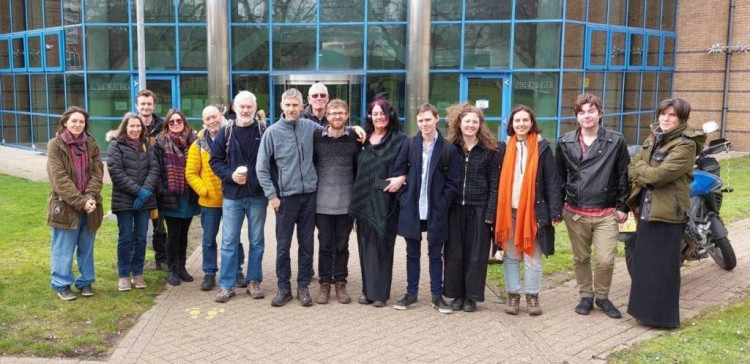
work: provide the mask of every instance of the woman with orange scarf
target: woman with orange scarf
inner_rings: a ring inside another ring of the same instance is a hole
[[[524,260],[525,268],[524,286],[529,315],[538,315],[542,313],[538,295],[541,287],[542,275],[542,253],[546,256],[554,254],[554,226],[561,221],[562,202],[560,192],[560,182],[551,148],[549,142],[541,137],[537,122],[533,110],[525,105],[518,105],[513,109],[507,129],[509,138],[500,176],[495,230],[497,242],[505,252],[504,269],[508,299],[506,313],[514,315],[518,314],[520,302],[520,261]]]

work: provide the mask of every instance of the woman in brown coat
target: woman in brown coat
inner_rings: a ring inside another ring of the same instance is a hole
[[[95,140],[88,132],[89,126],[89,114],[83,109],[72,105],[62,115],[58,132],[48,143],[47,171],[51,189],[47,209],[47,224],[52,227],[51,252],[51,286],[62,300],[68,301],[77,298],[71,289],[72,284],[85,298],[94,295],[91,286],[95,279],[93,256],[93,249],[96,232],[101,224],[103,213],[101,192],[102,188],[103,168],[100,149]],[[75,251],[80,275],[75,280],[72,271],[72,260]]]

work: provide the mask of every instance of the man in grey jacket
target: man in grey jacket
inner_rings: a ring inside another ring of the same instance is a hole
[[[308,288],[312,277],[312,271],[316,206],[317,176],[313,161],[313,136],[315,131],[325,128],[314,122],[300,117],[302,106],[302,95],[297,89],[291,88],[282,93],[281,108],[283,112],[281,118],[267,129],[262,138],[256,164],[257,177],[271,206],[276,212],[276,228],[277,250],[276,268],[278,292],[272,301],[272,306],[281,307],[292,299],[291,288],[291,271],[290,252],[293,229],[297,224],[298,256],[297,298],[302,306],[312,306],[312,300]],[[359,127],[354,127],[355,132],[364,139],[364,131]]]

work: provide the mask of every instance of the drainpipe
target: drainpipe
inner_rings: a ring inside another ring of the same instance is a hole
[[[416,117],[415,112],[421,104],[428,102],[429,95],[430,39],[431,1],[410,0],[408,14],[408,59],[406,79],[406,104],[405,127],[406,135],[411,136],[417,133]]]
[[[721,123],[720,137],[725,139],[728,107],[728,97],[730,77],[731,61],[733,52],[729,48],[726,53],[723,95],[723,101]],[[727,46],[730,47],[733,41],[733,28],[734,20],[735,0],[730,0],[727,36]]]
[[[228,41],[228,13],[227,0],[211,0],[206,2],[207,20],[207,60],[208,82],[208,104],[222,104],[226,106],[229,100],[228,91],[229,80]]]
[[[137,47],[138,87],[139,91],[145,90],[147,86],[146,81],[145,47],[144,15],[144,0],[137,0],[136,3],[137,35]]]

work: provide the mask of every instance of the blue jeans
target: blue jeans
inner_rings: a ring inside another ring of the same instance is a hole
[[[539,244],[534,243],[534,253],[533,257],[524,254],[522,258],[525,266],[524,277],[525,294],[538,294],[541,288],[543,264],[542,263],[542,256]],[[504,260],[503,265],[507,292],[512,293],[520,293],[521,288],[520,279],[520,260],[516,253],[513,238],[510,238],[507,244],[507,249],[504,255]],[[512,223],[515,227],[515,218]]]
[[[276,229],[277,247],[276,272],[278,280],[277,285],[280,290],[291,290],[291,265],[290,254],[291,244],[295,223],[297,227],[298,255],[298,263],[297,282],[298,288],[308,287],[312,277],[312,272],[316,207],[316,192],[304,194],[299,194],[280,198],[281,202],[279,209],[276,214]]]
[[[86,212],[82,212],[79,216],[79,223],[78,228],[74,229],[52,228],[51,251],[51,280],[50,287],[56,291],[61,292],[69,288],[73,283],[79,291],[82,287],[90,286],[95,280],[95,273],[93,255],[94,242],[96,233],[88,233],[88,225]],[[79,275],[75,280],[72,271],[72,263],[74,251],[76,253]]]
[[[222,216],[222,208],[205,207],[201,206],[201,224],[203,229],[202,246],[202,252],[203,258],[202,265],[202,269],[205,275],[216,275],[218,270],[217,259],[217,249],[218,247],[216,239],[218,234]],[[238,247],[238,260],[237,273],[242,272],[242,267],[245,257],[243,245],[240,241]]]
[[[117,246],[118,268],[118,278],[124,278],[135,276],[142,275],[144,266],[148,226],[150,210],[126,210],[116,212],[119,233]]]
[[[442,297],[442,279],[443,269],[442,252],[445,241],[445,237],[436,238],[437,241],[431,240],[428,235],[428,253],[429,263],[430,289],[432,298]],[[418,288],[420,273],[421,240],[411,239],[406,239],[407,271],[407,294],[416,296],[418,293]]]
[[[220,288],[226,290],[233,290],[235,286],[239,252],[240,234],[244,218],[248,217],[248,235],[249,245],[248,263],[246,281],[262,281],[262,260],[265,246],[264,235],[264,228],[268,199],[264,196],[259,197],[250,197],[239,199],[224,199],[222,211],[224,220],[222,231],[221,262],[220,273]]]

